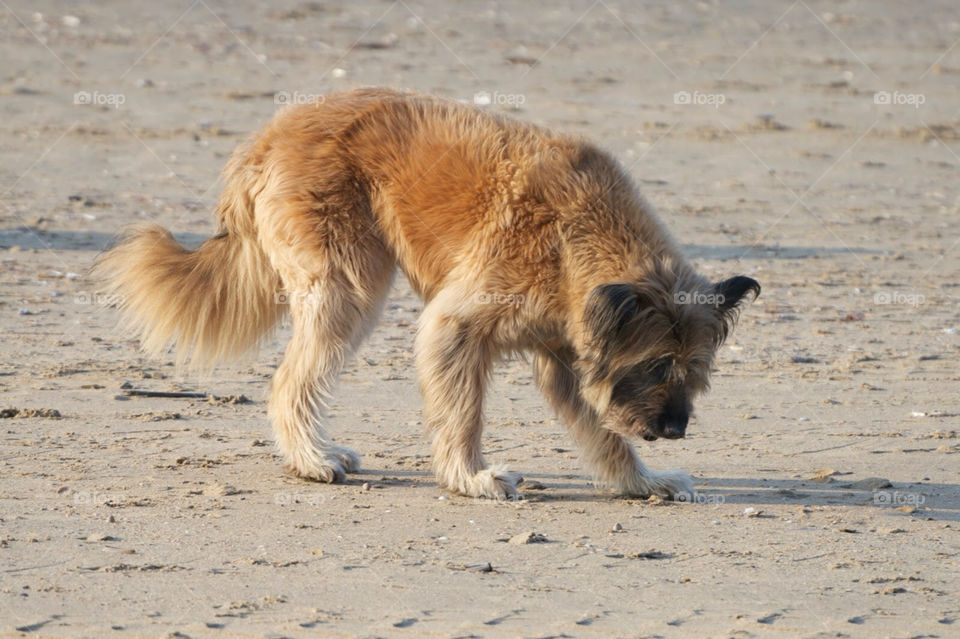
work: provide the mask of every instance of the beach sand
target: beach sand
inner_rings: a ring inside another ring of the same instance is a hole
[[[0,8],[0,322],[0,430],[0,636],[504,636],[551,637],[952,636],[960,625],[960,384],[960,180],[960,12],[954,2],[576,3],[559,7],[543,3],[356,1],[336,7],[318,3],[78,3],[11,0]],[[449,495],[433,482],[411,354],[421,303],[399,275],[379,326],[343,375],[331,407],[330,432],[363,455],[364,470],[342,485],[310,484],[283,473],[266,418],[266,393],[290,329],[253,356],[201,376],[176,370],[172,357],[148,359],[117,328],[118,314],[86,274],[94,258],[126,224],[153,219],[193,246],[211,233],[219,172],[235,146],[284,106],[367,84],[427,91],[592,139],[618,156],[698,268],[715,280],[743,273],[762,282],[763,295],[745,309],[683,441],[637,442],[642,459],[653,469],[684,468],[694,475],[699,495],[692,504],[618,498],[592,485],[563,426],[535,390],[528,361],[499,365],[486,407],[485,456],[524,474],[524,501],[499,503]],[[220,399],[128,397],[128,389],[202,392]]]

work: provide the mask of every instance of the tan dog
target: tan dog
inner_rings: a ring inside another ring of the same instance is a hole
[[[759,283],[741,275],[715,285],[693,272],[622,168],[612,157],[588,143],[444,99],[377,89],[328,96],[322,104],[285,108],[251,141],[237,149],[225,170],[225,186],[216,211],[220,232],[193,251],[184,250],[162,227],[137,228],[98,261],[98,267],[150,353],[160,354],[175,340],[181,358],[205,365],[245,352],[266,336],[286,311],[292,316],[293,335],[273,382],[269,411],[276,438],[290,468],[301,477],[328,482],[341,481],[359,466],[358,454],[333,442],[321,423],[325,402],[342,366],[375,325],[398,264],[425,303],[416,344],[416,358],[437,479],[442,487],[465,495],[501,498],[516,495],[520,476],[501,467],[488,468],[481,454],[482,410],[485,384],[495,360],[508,353],[532,351],[539,387],[566,422],[598,480],[624,494],[675,496],[692,492],[692,481],[683,471],[652,472],[641,463],[627,437],[683,437],[694,396],[706,390],[715,352],[734,321],[738,304],[749,290],[759,295]]]

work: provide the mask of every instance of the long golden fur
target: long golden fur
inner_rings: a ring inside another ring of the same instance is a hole
[[[625,172],[611,156],[586,142],[443,99],[378,88],[328,96],[322,104],[284,108],[255,138],[238,148],[224,170],[225,185],[216,210],[219,232],[194,251],[185,250],[161,227],[136,228],[98,260],[98,269],[150,353],[159,355],[174,341],[180,357],[206,366],[254,347],[286,312],[292,317],[293,334],[272,384],[269,412],[278,444],[290,468],[303,478],[332,482],[359,468],[358,454],[334,443],[322,424],[322,412],[340,368],[375,325],[398,264],[425,303],[415,348],[426,422],[433,435],[433,461],[439,485],[460,494],[498,498],[516,495],[520,476],[501,467],[487,467],[480,451],[484,386],[497,359],[512,352],[532,352],[539,388],[563,418],[599,480],[624,494],[674,496],[692,491],[690,476],[681,471],[651,472],[640,461],[627,437],[683,437],[694,396],[706,390],[714,355],[733,322],[741,297],[760,286],[742,275],[714,285],[692,270]]]

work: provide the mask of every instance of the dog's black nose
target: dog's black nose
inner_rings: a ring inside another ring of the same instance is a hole
[[[691,411],[690,403],[685,396],[679,392],[671,393],[657,418],[656,430],[660,436],[669,439],[684,438]]]
[[[677,439],[685,437],[685,433],[689,418],[688,414],[684,412],[676,415],[663,415],[658,421],[660,436],[669,439]]]
[[[686,424],[686,420],[681,422],[667,423],[663,429],[662,436],[668,439],[676,439],[685,437]]]

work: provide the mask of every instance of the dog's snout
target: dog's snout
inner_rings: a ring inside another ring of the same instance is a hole
[[[660,416],[658,420],[658,428],[660,436],[669,439],[677,439],[685,437],[685,433],[689,418],[688,411],[667,412]]]
[[[687,424],[687,420],[685,417],[682,421],[667,422],[665,425],[663,431],[663,437],[670,439],[676,439],[685,437],[685,432]]]

